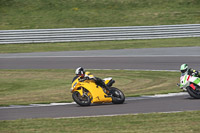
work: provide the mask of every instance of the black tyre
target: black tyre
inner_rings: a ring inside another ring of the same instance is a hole
[[[200,99],[200,93],[199,88],[194,90],[195,89],[193,89],[189,86],[185,89],[187,89],[187,91],[191,97],[195,98],[196,99]]]
[[[117,104],[123,104],[125,100],[125,96],[122,91],[116,88],[112,87],[111,86],[112,96],[112,103]]]
[[[72,97],[73,99],[78,105],[83,106],[88,106],[92,103],[91,102],[90,96],[89,96],[86,94],[83,95],[85,96],[81,96],[79,92],[78,91],[74,91],[76,92],[73,92]]]

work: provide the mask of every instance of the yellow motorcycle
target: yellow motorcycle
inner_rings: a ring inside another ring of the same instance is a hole
[[[111,78],[106,78],[102,80],[109,89],[104,89],[106,88],[97,85],[94,80],[86,78],[81,79],[79,76],[77,79],[73,81],[71,89],[72,96],[73,100],[79,105],[82,106],[88,106],[94,103],[107,103],[120,104],[124,103],[125,99],[125,97],[122,91],[112,86],[115,81]]]

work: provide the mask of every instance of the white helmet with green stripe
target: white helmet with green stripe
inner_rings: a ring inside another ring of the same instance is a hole
[[[180,68],[180,70],[183,74],[184,73],[188,70],[188,65],[186,64],[182,64]]]

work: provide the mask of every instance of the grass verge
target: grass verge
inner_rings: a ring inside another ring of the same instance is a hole
[[[58,0],[60,1],[52,0],[35,0],[37,1],[29,0],[0,0],[0,30],[15,29],[32,29],[51,28],[92,27],[124,26],[145,25],[157,25],[180,24],[189,24],[200,23],[200,13],[199,9],[200,5],[200,0],[159,0],[94,0]]]
[[[135,133],[161,133],[165,132],[170,133],[199,133],[199,127],[198,123],[200,123],[200,111],[190,111],[192,112],[169,113],[155,113],[147,114],[129,115],[119,116],[105,117],[83,118],[79,118],[57,119],[29,119],[25,120],[5,121],[0,121],[0,132],[13,133],[23,132],[26,133],[42,133],[46,132],[51,133],[60,132],[71,133],[81,131],[82,133],[86,133],[91,132],[98,133],[102,132],[111,133],[115,132],[116,133],[128,132]]]
[[[58,70],[0,70],[0,106],[12,105],[21,104],[43,103],[60,102],[71,102],[72,100],[71,94],[69,89],[71,88],[71,81],[74,76],[74,70]],[[118,70],[90,70],[94,75],[101,78],[109,77],[113,77],[116,82],[114,86],[120,89],[124,92],[126,96],[135,96],[155,94],[174,92],[178,92],[182,91],[175,86],[179,81],[179,76],[180,76],[178,72],[169,72],[147,71],[140,71]]]
[[[137,40],[117,41],[108,41],[88,42],[78,42],[58,43],[51,43],[31,44],[10,44],[0,45],[0,53],[21,53],[36,52],[40,52],[59,51],[69,51],[78,50],[76,51],[83,50],[96,50],[115,49],[121,49],[140,48],[147,48],[166,47],[183,47],[200,46],[200,38],[176,38],[174,39],[163,39],[143,40]]]

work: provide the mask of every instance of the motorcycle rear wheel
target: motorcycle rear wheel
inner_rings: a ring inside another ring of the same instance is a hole
[[[73,92],[72,97],[73,99],[78,105],[83,106],[88,106],[92,103],[91,102],[90,96],[89,96],[86,94],[83,95],[85,96],[81,96],[79,92],[78,91],[74,91],[76,92]]]
[[[200,99],[200,91],[194,90],[189,86],[185,89],[187,89],[187,91],[191,97],[195,98],[196,99]]]
[[[125,100],[125,96],[122,91],[117,88],[111,87],[112,93],[113,91],[112,98],[112,103],[115,104],[123,104]]]

